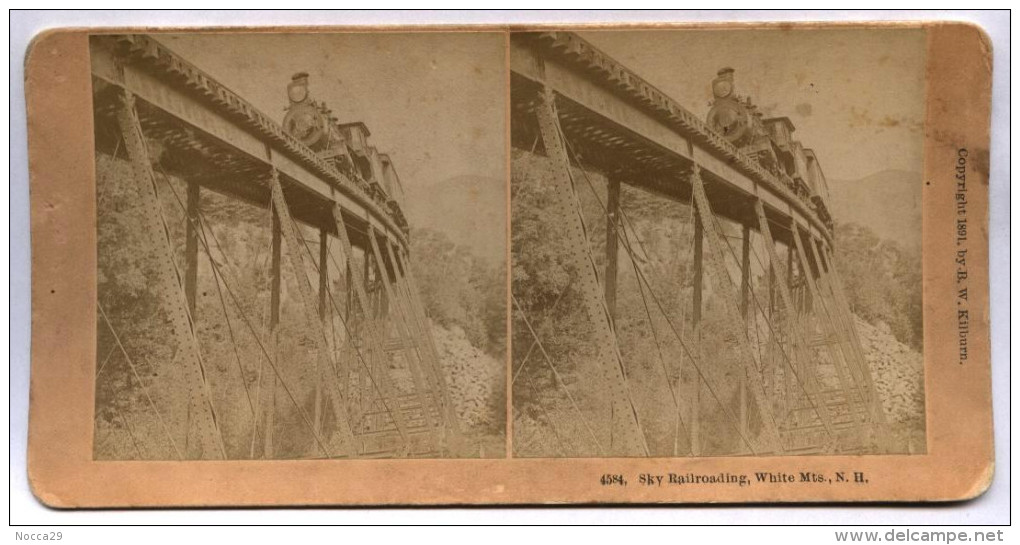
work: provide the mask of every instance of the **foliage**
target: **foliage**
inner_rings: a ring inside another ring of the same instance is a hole
[[[893,241],[881,239],[867,227],[850,223],[838,225],[836,229],[836,256],[838,268],[853,312],[873,325],[886,324],[897,339],[910,346],[920,349],[923,342],[922,315],[922,281],[920,256]]]
[[[411,250],[415,258],[413,265],[426,312],[437,324],[447,329],[461,328],[470,344],[490,355],[503,368],[506,350],[506,269],[503,263],[492,264],[476,256],[466,247],[453,243],[445,233],[420,227],[411,233]],[[503,445],[495,440],[504,435],[506,416],[506,384],[500,371],[497,378],[490,383],[493,389],[485,399],[487,419],[478,426],[483,433],[474,440],[487,444],[486,451],[499,452]]]
[[[454,326],[461,328],[471,343],[498,358],[504,358],[506,341],[506,278],[505,267],[501,264],[493,265],[474,255],[469,248],[453,243],[445,233],[424,228],[414,229],[411,238],[411,250],[415,258],[414,267],[424,305],[429,316],[439,324],[448,328]]]

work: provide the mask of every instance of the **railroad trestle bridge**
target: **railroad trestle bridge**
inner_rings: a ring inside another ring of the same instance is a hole
[[[173,346],[178,384],[166,386],[167,378],[140,368],[100,296],[97,311],[101,336],[114,339],[108,354],[100,354],[97,382],[117,373],[141,395],[144,415],[132,425],[120,413],[116,428],[128,431],[135,451],[127,457],[176,459],[418,457],[463,455],[460,428],[415,279],[408,242],[409,227],[402,211],[400,183],[391,160],[368,144],[368,129],[360,123],[339,124],[319,102],[291,93],[291,109],[306,102],[323,115],[331,136],[344,133],[343,149],[318,150],[157,40],[147,35],[92,36],[91,42],[97,153],[129,165],[132,202],[143,210],[143,244],[137,252],[154,256],[154,276],[146,281],[170,327],[166,341]],[[231,262],[200,203],[205,191],[261,209],[271,219],[268,256],[269,304],[262,319],[252,316],[238,271],[241,264]],[[197,333],[203,317],[197,313],[196,296],[200,291],[216,293],[233,347],[236,372],[229,381],[243,409],[231,412],[218,405],[217,385]],[[301,374],[312,379],[299,384],[288,368],[296,354],[279,353],[282,287],[288,281],[295,286],[300,312],[296,318],[310,362]],[[152,390],[186,389],[186,416],[168,414],[168,402]],[[184,220],[183,262],[168,218],[167,202],[174,203]],[[281,449],[281,410],[295,417],[289,435],[301,444]],[[215,286],[199,287],[200,255],[208,263]],[[179,194],[170,180],[184,180],[185,191]],[[309,230],[318,232],[318,247],[306,238]],[[239,347],[241,336],[251,344]],[[344,284],[337,294],[331,285]],[[294,278],[284,278],[288,266]]]
[[[567,379],[542,344],[541,326],[514,295],[513,329],[529,332],[525,344],[515,344],[513,379],[518,386],[531,368],[543,370],[564,399],[559,416],[538,405],[538,417],[553,429],[544,446],[533,430],[515,428],[515,452],[521,456],[668,456],[738,454],[880,453],[884,415],[834,260],[832,220],[826,208],[827,189],[815,153],[790,138],[792,125],[787,118],[763,119],[750,102],[734,95],[732,70],[722,69],[713,85],[717,108],[707,116],[717,124],[713,127],[577,34],[566,32],[514,33],[511,38],[511,97],[512,143],[516,149],[545,157],[551,209],[561,219],[569,255],[563,258],[575,275],[565,290],[575,292],[591,330],[591,361],[584,361],[599,377],[587,391]],[[680,315],[666,311],[647,263],[647,254],[633,220],[621,206],[621,185],[685,209],[690,241],[680,241],[693,268],[688,279],[676,270],[664,282],[690,283]],[[640,321],[655,343],[657,379],[666,385],[667,401],[652,408],[635,390],[636,365],[621,349],[618,302],[618,275],[631,269],[644,306]],[[702,348],[706,279],[719,306],[737,368],[729,385],[714,370],[722,356]],[[706,450],[707,436],[724,432],[739,438],[727,453]],[[670,414],[669,438],[651,437],[652,413]],[[592,422],[592,408],[603,398],[609,422]],[[768,279],[766,293],[755,293],[753,273]],[[605,248],[594,247],[592,232],[605,233]],[[562,429],[572,419],[577,432],[571,440]],[[597,189],[588,173],[598,173],[606,181]],[[729,388],[737,390],[735,405],[722,392]],[[593,200],[598,219],[580,203]],[[703,413],[709,405],[717,415],[712,421]],[[537,313],[550,311],[548,305],[533,309]],[[514,247],[515,257],[530,250]],[[674,356],[664,357],[671,344]]]

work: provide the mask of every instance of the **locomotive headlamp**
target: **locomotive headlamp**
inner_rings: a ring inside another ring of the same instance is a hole
[[[718,99],[726,98],[732,95],[734,87],[734,69],[730,68],[723,68],[718,71],[717,76],[713,81],[712,85],[713,95]]]
[[[294,75],[291,82],[288,86],[287,90],[290,101],[294,103],[300,103],[305,101],[308,96],[308,74],[304,72],[301,72]]]

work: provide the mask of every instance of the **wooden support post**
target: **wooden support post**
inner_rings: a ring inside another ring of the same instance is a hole
[[[703,284],[703,247],[704,229],[699,215],[693,207],[691,212],[694,216],[693,257],[692,329],[695,342],[696,359],[703,362],[701,329]],[[691,400],[690,445],[692,455],[697,456],[701,455],[700,424],[700,399],[702,378],[699,373],[695,372]]]
[[[197,331],[197,286],[198,264],[198,249],[199,207],[200,187],[198,183],[188,181],[187,186],[186,204],[185,263],[184,291],[188,313]],[[191,407],[189,403],[185,442],[185,454],[187,451],[191,425]]]
[[[320,228],[319,239],[320,239],[319,252],[319,312],[320,318],[324,320],[327,314],[328,276],[328,234],[325,228]]]
[[[768,276],[769,298],[769,319],[771,320],[775,310],[775,300],[776,284],[775,271],[770,261],[768,268]]]
[[[350,325],[350,321],[353,304],[354,284],[352,274],[352,268],[349,262],[344,264],[344,277],[346,289],[346,296],[344,314],[344,321]]]
[[[328,234],[325,228],[321,227],[319,233],[319,268],[318,303],[319,317],[325,325],[327,316],[328,274]],[[322,403],[322,384],[320,380],[315,380],[313,416],[313,425],[317,433],[321,431]],[[319,364],[319,359],[316,359],[316,368]],[[316,369],[316,378],[319,374],[319,369]]]
[[[774,329],[770,327],[768,338],[769,338],[767,349],[769,369],[770,369],[769,379],[769,388],[773,395],[776,395],[777,391],[776,385],[778,376],[777,367],[775,364],[775,358],[777,347],[779,341],[776,337]],[[774,266],[770,260],[768,260],[768,314],[766,318],[768,324],[774,324],[775,310],[776,276]],[[785,396],[778,402],[782,403],[786,402]],[[787,412],[783,410],[784,416]]]
[[[419,366],[423,363],[416,351],[423,343],[417,330],[412,328],[405,310],[401,296],[395,283],[391,281],[385,265],[386,256],[391,257],[395,280],[399,279],[395,257],[388,242],[384,239],[381,245],[375,235],[374,230],[369,228],[370,247],[380,271],[380,283],[387,300],[393,303],[394,328],[400,343],[404,345],[404,356],[413,380],[415,392],[429,428],[433,429],[434,424],[428,412],[429,408],[425,395],[425,380]],[[388,368],[382,367],[377,374],[376,378],[382,390],[383,404],[388,397],[393,404],[393,419],[402,437],[408,426],[397,404],[398,391],[392,383]],[[412,447],[408,437],[404,436],[408,450]],[[386,248],[388,253],[384,255],[381,248]],[[447,407],[453,411],[452,401]],[[438,362],[434,362],[438,374]],[[436,390],[446,390],[437,386]],[[414,348],[408,344],[413,342]]]
[[[282,272],[281,271],[281,253],[282,249],[281,230],[281,224],[279,216],[275,208],[272,218],[272,246],[271,269],[271,297],[270,320],[270,331],[274,330],[278,326],[280,319],[281,291]]]
[[[786,269],[787,289],[794,290],[794,273],[792,241],[791,244],[787,246],[787,260]],[[793,313],[799,310],[796,308],[791,308],[786,311]]]
[[[799,291],[794,291],[794,269],[792,241],[787,247],[786,278],[786,288],[791,291],[791,305],[787,307],[785,311],[791,324],[799,324],[801,309],[800,302],[798,297]],[[796,392],[794,389],[794,379],[792,371],[788,370],[784,375],[786,377],[785,384],[785,397],[788,407],[794,405],[794,396]],[[798,357],[797,361],[798,363],[797,372],[800,373],[804,368],[808,364]],[[787,346],[792,346],[792,343],[788,343]]]
[[[274,209],[272,217],[271,270],[270,315],[269,329],[270,333],[269,351],[274,364],[278,364],[278,328],[280,317],[282,272],[281,267],[281,252],[282,248],[281,233],[281,225],[278,212]],[[271,460],[274,456],[274,435],[276,403],[277,378],[275,373],[268,373],[266,390],[265,394],[267,402],[266,413],[264,417],[264,432],[263,457]]]
[[[855,378],[850,368],[851,364],[845,346],[839,341],[839,331],[830,311],[826,305],[812,271],[812,266],[805,248],[810,249],[802,240],[800,231],[795,221],[791,219],[791,228],[794,244],[805,279],[812,304],[817,303],[818,307],[816,314],[819,324],[820,332],[824,340],[824,344],[837,376],[841,389],[845,396],[847,408],[851,415],[855,415],[854,390],[860,385],[855,385]],[[865,442],[868,415],[867,406],[861,399],[861,407],[863,411],[861,415],[862,426],[856,430],[863,447]],[[832,342],[837,342],[838,346],[834,346]],[[815,264],[821,271],[820,265]],[[813,252],[809,255],[814,258]]]
[[[186,268],[185,275],[185,292],[189,313],[193,322],[197,322],[196,306],[198,263],[198,235],[200,199],[200,185],[195,182],[187,182],[187,209],[185,259]]]
[[[746,321],[749,315],[750,301],[750,233],[750,229],[748,225],[742,225],[742,250],[741,273],[741,315]]]
[[[815,296],[814,290],[809,288],[814,280],[813,270],[810,264],[805,260],[800,258],[798,253],[798,264],[801,272],[804,288],[804,306],[805,312],[814,312]],[[795,238],[795,248],[801,248],[796,244],[801,242],[800,233],[795,231],[793,234]]]
[[[317,303],[312,285],[306,274],[308,267],[303,254],[308,250],[304,248],[301,231],[291,214],[278,173],[274,168],[272,172],[272,196],[275,210],[278,215],[282,236],[286,238],[288,261],[295,278],[303,319],[299,324],[304,327],[318,361],[316,380],[323,381],[335,418],[336,424],[335,428],[342,443],[342,452],[348,456],[358,456],[358,451],[353,426],[344,400],[339,378],[345,375],[340,365],[336,365],[328,353],[328,342],[317,311]],[[317,448],[328,457],[332,457],[331,449],[312,426],[312,432],[315,438]],[[304,410],[299,405],[298,410],[306,424],[312,424]]]
[[[703,267],[703,226],[701,222],[700,217],[696,215],[694,226],[693,273],[693,305],[692,318],[695,329],[700,328],[702,313]]]
[[[618,229],[620,186],[619,180],[610,178],[608,182],[607,193],[606,242],[606,258],[605,281],[604,285],[606,306],[611,319],[615,325],[616,311],[616,302],[618,255],[619,244],[618,235]]]
[[[369,308],[362,309],[365,315],[364,317],[365,321],[374,320],[377,314],[376,299],[376,291],[372,283],[372,270],[370,261],[372,258],[367,250],[364,255],[363,284],[367,288],[369,299]]]
[[[750,303],[750,228],[745,223],[742,227],[742,249],[741,272],[740,311],[743,319],[743,326],[746,332],[748,322]],[[738,412],[741,432],[746,438],[748,434],[747,399],[747,372],[739,371]]]

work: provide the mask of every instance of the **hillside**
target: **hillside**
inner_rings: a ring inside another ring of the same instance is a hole
[[[904,248],[919,251],[921,243],[921,190],[924,182],[920,173],[897,170],[885,170],[857,180],[846,180],[830,179],[828,184],[830,189],[830,210],[837,223],[856,223],[868,227],[882,239],[899,241]]]

